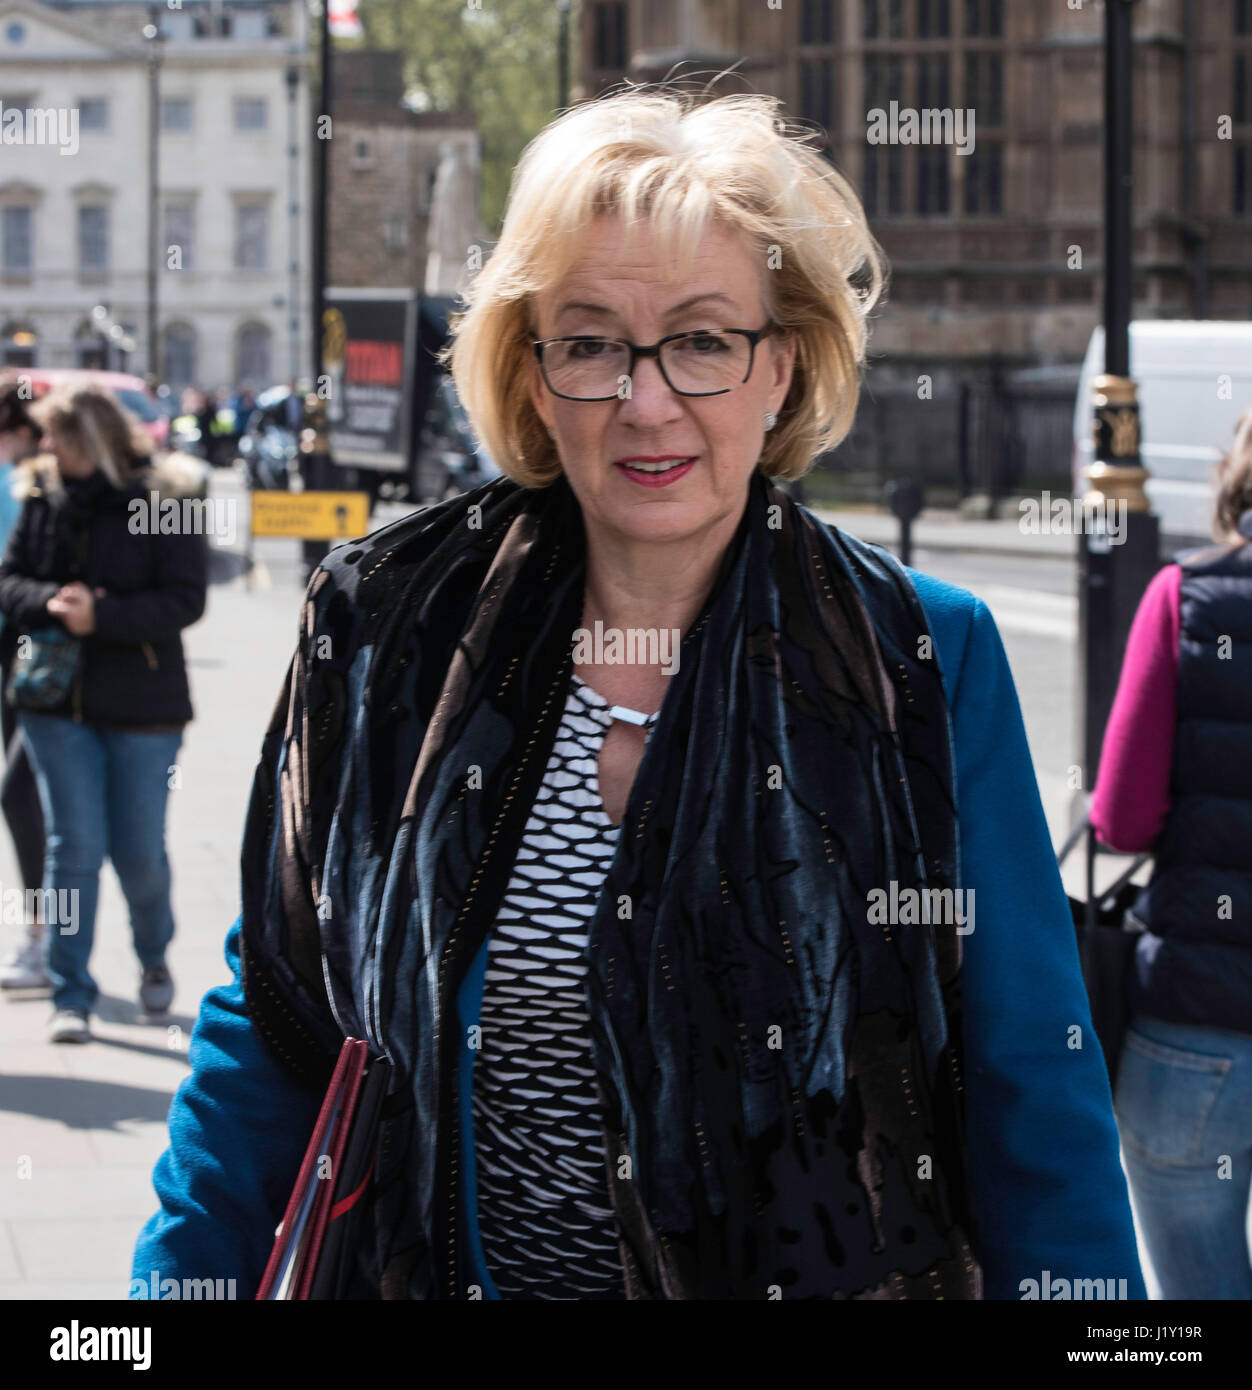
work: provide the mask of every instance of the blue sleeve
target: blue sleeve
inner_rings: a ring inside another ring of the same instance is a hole
[[[1108,1078],[1092,1024],[1071,915],[1044,815],[1013,678],[998,630],[986,605],[963,590],[909,571],[929,616],[951,709],[955,746],[963,887],[973,891],[973,931],[962,938],[966,1106],[972,1202],[986,1299],[1021,1299],[1024,1279],[1125,1279],[1129,1298],[1146,1299]]]
[[[290,1078],[266,1047],[249,1020],[240,978],[239,951],[240,922],[238,918],[227,935],[225,955],[234,979],[206,993],[189,1043],[190,1074],[180,1083],[169,1112],[170,1144],[154,1168],[154,1184],[161,1206],[141,1230],[133,1255],[131,1298],[148,1298],[161,1279],[235,1279],[234,1297],[245,1300],[255,1296],[323,1097]]]

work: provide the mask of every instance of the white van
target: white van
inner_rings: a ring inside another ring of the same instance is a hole
[[[1153,509],[1160,518],[1164,552],[1186,545],[1213,543],[1210,530],[1214,499],[1213,473],[1216,462],[1232,443],[1235,424],[1242,412],[1252,406],[1252,322],[1164,320],[1133,321],[1130,328],[1130,376],[1137,382],[1141,421],[1141,459],[1150,476],[1145,487]],[[1075,405],[1073,483],[1076,497],[1088,489],[1080,470],[1094,460],[1091,381],[1104,372],[1104,329],[1096,327],[1085,356]]]

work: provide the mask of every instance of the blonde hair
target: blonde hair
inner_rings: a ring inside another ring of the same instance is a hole
[[[28,414],[42,431],[52,427],[74,448],[83,453],[99,467],[113,487],[121,489],[138,477],[151,462],[154,445],[146,430],[109,392],[92,383],[55,387],[28,407]],[[60,486],[59,472],[45,463],[14,487],[37,485],[55,489]],[[35,471],[43,475],[36,480]]]
[[[1238,534],[1238,523],[1242,513],[1252,507],[1252,407],[1243,412],[1236,424],[1234,441],[1229,451],[1225,453],[1217,466],[1215,477],[1216,493],[1212,529],[1213,537],[1220,542],[1230,541]]]
[[[546,487],[561,473],[556,449],[530,399],[533,295],[555,284],[577,258],[593,217],[621,213],[629,238],[644,219],[680,278],[687,273],[704,231],[714,222],[743,232],[760,258],[762,291],[768,316],[797,346],[791,385],[774,430],[766,435],[760,467],[767,476],[794,480],[847,435],[855,416],[868,331],[867,316],[883,291],[887,265],[851,186],[809,142],[813,131],[783,117],[777,97],[737,94],[702,102],[694,95],[661,87],[616,91],[563,113],[527,146],[515,171],[499,243],[464,295],[467,307],[452,320],[452,341],[443,354],[476,432],[504,472],[521,486]]]

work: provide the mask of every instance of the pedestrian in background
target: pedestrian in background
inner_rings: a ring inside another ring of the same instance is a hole
[[[41,888],[44,853],[44,824],[36,785],[24,738],[18,727],[17,713],[5,694],[13,643],[4,641],[4,618],[0,613],[0,734],[3,740],[3,769],[0,773],[0,804],[16,853],[20,878],[25,892]],[[20,515],[21,503],[15,493],[15,468],[37,452],[40,430],[28,413],[28,392],[16,374],[0,383],[0,555]],[[0,965],[0,988],[47,988],[51,983],[44,960],[44,928],[40,902],[37,897],[24,925],[22,938]]]
[[[165,953],[174,931],[164,827],[169,778],[192,710],[180,633],[204,612],[207,566],[203,534],[132,532],[130,503],[172,486],[152,457],[150,437],[102,390],[92,386],[54,390],[30,410],[53,457],[31,472],[23,509],[0,568],[0,612],[21,635],[11,688],[34,769],[47,828],[44,886],[61,912],[69,902],[72,922],[49,922],[47,958],[55,1009],[48,1033],[53,1042],[87,1041],[98,988],[88,969],[94,933],[100,869],[106,854],[112,862],[129,908],[133,944],[141,966],[139,1001],[149,1015],[167,1012],[174,992]]]
[[[1186,552],[1158,572],[1143,595],[1133,624],[1104,742],[1090,820],[1100,841],[1126,854],[1154,850],[1154,872],[1132,911],[1145,928],[1127,984],[1132,1013],[1115,1089],[1115,1104],[1131,1188],[1144,1237],[1164,1298],[1252,1299],[1252,1273],[1246,1229],[1252,1170],[1252,543],[1252,409],[1241,416],[1232,448],[1219,465],[1213,531],[1219,547]]]

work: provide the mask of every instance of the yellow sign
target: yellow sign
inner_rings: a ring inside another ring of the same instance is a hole
[[[370,499],[368,493],[317,491],[291,492],[272,490],[258,490],[251,493],[251,532],[253,536],[286,537],[314,540],[340,540],[364,536],[369,530]]]

